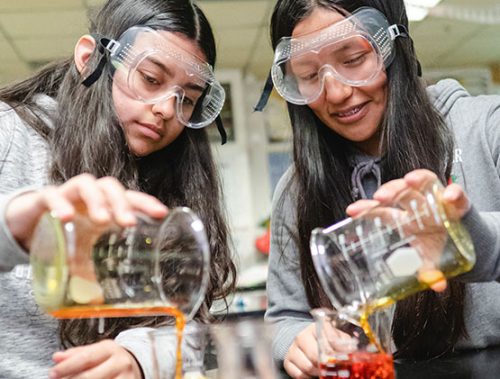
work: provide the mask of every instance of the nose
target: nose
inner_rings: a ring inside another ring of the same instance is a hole
[[[341,104],[352,95],[353,91],[353,87],[337,79],[330,73],[325,73],[323,80],[324,80],[324,90],[326,102],[327,101],[334,104]]]
[[[158,116],[165,120],[173,119],[176,115],[176,103],[177,99],[176,96],[171,96],[166,99],[160,101],[152,105],[152,110],[155,116]]]

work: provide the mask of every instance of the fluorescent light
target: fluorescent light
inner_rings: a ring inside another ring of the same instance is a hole
[[[441,0],[405,0],[406,9],[409,21],[420,21],[424,19],[428,14],[431,8],[432,8],[439,4]]]
[[[427,15],[429,13],[429,9],[427,8],[410,5],[406,5],[407,16],[408,16],[409,21],[420,21],[424,19]]]
[[[437,5],[442,1],[440,0],[405,0],[405,3],[409,5],[413,5],[419,7],[431,8],[436,6]]]

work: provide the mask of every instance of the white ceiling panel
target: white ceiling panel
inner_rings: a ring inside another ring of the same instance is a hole
[[[46,11],[50,10],[55,11],[79,9],[83,8],[83,4],[82,0],[20,0],[0,0],[0,13],[7,13],[16,12],[14,13],[24,12],[29,13],[33,12]]]
[[[53,43],[53,38],[41,37],[36,38],[20,39],[16,40],[16,45],[20,54],[21,54],[25,62],[42,63],[71,55],[75,45],[76,40],[72,37],[62,37],[58,38],[57,43]]]
[[[412,24],[410,28],[410,33],[414,41],[418,56],[423,66],[435,68],[442,64],[451,65],[450,56],[460,57],[460,62],[456,62],[458,66],[480,64],[488,60],[481,54],[472,57],[464,47],[465,42],[478,35],[478,33],[484,30],[484,26],[473,23],[459,22],[451,20],[430,17],[422,22]],[[447,60],[446,64],[443,60]]]
[[[270,39],[267,33],[261,33],[259,39],[257,40],[253,50],[253,53],[249,59],[245,68],[247,72],[252,74],[258,78],[264,80],[267,76],[271,67],[273,59],[273,51],[271,45]]]
[[[500,62],[500,26],[491,26],[489,27],[482,27],[476,33],[461,40],[459,45],[452,46],[447,52],[440,57],[442,64],[449,66],[462,66],[466,65],[471,66],[478,66],[482,64],[486,64],[488,65]]]
[[[20,58],[20,57],[17,52],[13,49],[12,45],[0,34],[0,49],[1,53],[0,66],[0,70],[4,64],[15,62],[19,62]]]
[[[87,31],[87,8],[100,6],[105,0],[0,0],[0,47],[2,51],[0,58],[0,81],[5,82],[8,73],[19,74],[24,70],[16,71],[13,67],[35,67],[38,63],[72,54],[74,44],[79,36]],[[267,75],[272,59],[272,52],[270,47],[268,25],[272,8],[276,0],[197,0],[198,4],[204,10],[212,24],[218,44],[218,68],[236,68],[244,70],[244,73],[263,78]],[[435,68],[442,66],[479,66],[486,67],[492,64],[500,64],[500,26],[466,22],[457,19],[441,18],[430,16],[423,21],[411,24],[410,31],[414,40],[417,52],[424,67]],[[442,0],[439,6],[474,9],[482,12],[489,9],[496,12],[500,7],[500,0]]]
[[[101,6],[104,2],[104,0],[82,0],[83,3],[89,8],[93,8],[99,6]]]
[[[0,66],[0,83],[6,83],[27,77],[32,70],[25,64],[21,62],[3,62]]]
[[[267,14],[270,4],[269,0],[251,1],[229,1],[198,1],[200,7],[204,12],[214,28],[220,30],[224,30],[237,28],[258,27],[267,20]]]
[[[5,34],[13,38],[40,36],[64,37],[66,35],[78,35],[86,30],[87,22],[86,10],[82,8],[79,10],[71,10],[58,12],[54,11],[37,13],[18,13],[0,14],[0,23]],[[52,42],[57,44],[57,38]]]

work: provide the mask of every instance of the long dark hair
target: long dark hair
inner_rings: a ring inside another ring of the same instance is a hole
[[[287,103],[293,131],[294,174],[287,187],[290,191],[292,185],[298,190],[296,215],[297,219],[297,232],[294,238],[299,244],[301,275],[310,307],[331,306],[320,284],[312,262],[309,247],[309,239],[312,229],[319,226],[326,226],[345,218],[345,208],[354,201],[351,189],[349,157],[350,142],[338,135],[321,122],[309,107]],[[419,74],[419,67],[411,38],[396,38],[395,43],[396,57],[387,70],[388,96],[386,112],[380,129],[381,136],[379,150],[382,157],[381,168],[383,182],[402,177],[410,171],[419,168],[426,168],[435,172],[444,183],[450,174],[453,143],[451,133],[438,113],[429,100]],[[393,324],[393,337],[400,357],[425,358],[436,356],[451,350],[459,338],[465,334],[463,310],[464,285],[452,282],[444,294],[436,294],[429,291],[418,294],[398,303]],[[282,37],[291,35],[295,26],[317,8],[351,13],[361,6],[373,7],[385,14],[390,24],[401,24],[409,27],[403,0],[278,0],[273,13],[271,23],[271,38],[274,49]],[[277,205],[283,207],[284,198]]]
[[[200,217],[206,226],[211,252],[211,270],[207,294],[200,309],[195,317],[205,323],[211,319],[209,310],[214,300],[223,298],[234,289],[235,269],[230,256],[228,233],[221,197],[221,186],[212,155],[206,131],[186,128],[175,141],[160,151],[139,159],[131,154],[114,110],[111,91],[112,81],[108,75],[103,75],[89,89],[82,85],[82,78],[72,58],[48,66],[27,80],[1,90],[0,99],[11,105],[24,120],[48,139],[52,150],[51,180],[55,183],[61,183],[76,175],[86,172],[98,177],[113,176],[128,188],[144,191],[157,197],[169,207],[184,205],[191,207]],[[89,29],[89,33],[98,33],[109,38],[117,38],[130,27],[136,25],[145,25],[155,29],[180,33],[198,44],[204,53],[209,64],[214,65],[216,58],[215,40],[208,21],[200,9],[188,0],[110,0],[93,16]],[[60,337],[64,346],[88,343],[116,336],[120,331],[133,326],[156,325],[170,320],[163,318],[126,318],[106,320],[105,332],[101,335],[84,320],[69,320],[60,322]],[[57,99],[58,108],[52,131],[38,115],[47,113],[38,107],[33,97],[41,92]],[[95,50],[87,65],[89,74],[97,64],[101,56]]]

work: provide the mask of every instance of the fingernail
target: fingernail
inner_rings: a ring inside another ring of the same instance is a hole
[[[452,191],[447,191],[445,190],[443,194],[443,198],[450,201],[457,200],[458,198],[458,194],[456,192]]]

